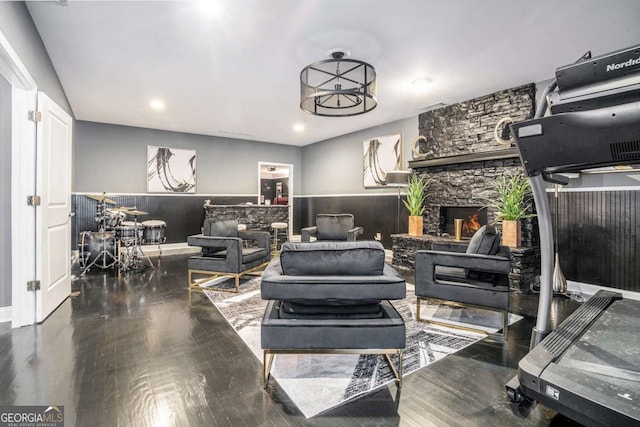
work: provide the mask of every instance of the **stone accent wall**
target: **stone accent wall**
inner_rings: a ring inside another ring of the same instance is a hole
[[[498,150],[507,148],[494,140],[494,129],[499,120],[505,117],[511,117],[515,122],[532,118],[535,112],[535,84],[528,84],[457,104],[419,114],[419,134],[426,137],[427,141],[422,143],[420,150],[428,159]],[[525,175],[519,158],[505,159],[462,163],[414,169],[415,172],[423,174],[432,179],[429,186],[424,217],[424,232],[428,234],[440,234],[440,206],[487,206],[489,200],[495,199],[496,194],[491,185],[504,173],[519,173]],[[522,245],[528,247],[537,245],[537,230],[535,221],[528,220],[523,223],[522,234]],[[495,219],[495,210],[487,207],[487,219],[490,225]]]
[[[535,112],[535,84],[529,84],[420,114],[419,119],[419,134],[427,139],[420,144],[420,151],[426,160],[461,155],[508,149],[494,139],[494,128],[502,118],[509,117],[516,122],[532,118]],[[420,249],[430,249],[434,238],[441,235],[440,206],[488,206],[490,200],[495,200],[497,196],[493,187],[496,180],[507,173],[525,174],[519,158],[513,158],[457,163],[455,156],[449,164],[414,168],[414,172],[427,176],[430,180],[427,194],[424,218],[424,232],[427,236],[422,239],[404,235],[393,236],[393,265],[413,269],[416,251]],[[520,292],[529,292],[530,285],[538,281],[539,269],[539,255],[537,222],[533,219],[526,219],[522,225],[522,247],[511,250],[511,262],[510,285],[513,290]],[[487,207],[487,222],[493,224],[497,215],[495,209]]]
[[[520,121],[532,118],[535,112],[535,84],[531,83],[526,85],[505,90],[442,108],[421,113],[418,118],[419,135],[426,137],[426,142],[421,142],[420,151],[428,158],[433,158],[495,150],[505,147],[494,140],[494,129],[497,123],[504,117],[510,117],[515,121]]]
[[[488,206],[488,201],[494,199],[498,196],[491,186],[497,179],[506,173],[519,173],[525,175],[519,159],[496,160],[458,164],[420,170],[417,171],[430,179],[425,207],[424,220],[424,234],[440,234],[440,206]],[[532,220],[524,220],[522,230],[522,246],[535,246],[538,239],[536,226]],[[495,222],[496,212],[494,208],[486,207],[488,224]]]
[[[271,228],[271,223],[276,222],[283,222],[288,224],[289,220],[289,210],[288,206],[272,205],[204,205],[206,218],[215,218],[220,220],[237,219],[239,224],[246,224],[248,231],[266,231],[271,233],[272,239],[274,234]],[[278,247],[288,239],[288,233],[278,230]]]
[[[535,285],[539,287],[540,263],[540,252],[539,247],[522,247],[510,249],[511,269],[509,277],[510,288],[518,292],[527,293],[531,293],[531,285]]]
[[[417,237],[404,234],[400,235],[392,235],[392,265],[414,271],[415,256],[417,250],[431,250],[433,241],[429,236]]]

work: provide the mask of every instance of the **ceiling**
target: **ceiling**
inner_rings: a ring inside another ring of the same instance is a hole
[[[588,50],[597,55],[640,43],[640,0],[483,0],[260,0],[131,2],[70,0],[65,2],[28,2],[28,8],[50,56],[76,119],[301,146],[396,120],[417,116],[427,106],[438,103],[452,104],[514,86],[550,79],[556,67],[572,62]],[[360,116],[333,118],[310,116],[299,109],[299,75],[303,66],[329,57],[329,50],[345,48],[353,58],[368,62],[376,68],[378,80],[378,108]],[[410,82],[425,76],[433,81],[424,92],[416,93]],[[157,111],[148,105],[154,98],[164,101],[165,109]],[[291,127],[300,122],[306,130],[296,133]]]

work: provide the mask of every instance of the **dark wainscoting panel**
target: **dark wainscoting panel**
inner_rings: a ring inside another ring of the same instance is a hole
[[[359,238],[365,240],[373,240],[375,234],[379,232],[382,236],[382,242],[386,249],[392,249],[391,234],[396,234],[397,230],[396,222],[397,212],[397,194],[390,193],[389,195],[360,196],[356,195],[347,197],[326,196],[318,197],[302,197],[296,199],[301,208],[301,227],[315,226],[315,216],[319,213],[350,213],[355,216],[355,225],[364,227],[364,234]],[[407,233],[408,213],[403,203],[400,201],[400,223],[399,227],[400,233]]]
[[[176,243],[185,242],[188,235],[199,233],[205,216],[203,207],[205,199],[209,199],[216,204],[236,204],[256,201],[256,196],[217,196],[195,195],[137,195],[115,196],[107,196],[118,204],[105,206],[110,209],[119,206],[135,207],[139,210],[148,212],[148,215],[139,217],[138,221],[152,220],[152,219],[165,221],[167,225],[165,231],[166,243]],[[96,212],[98,202],[82,194],[72,194],[72,208],[75,213],[72,224],[72,249],[77,248],[80,233],[84,231],[97,231]],[[125,220],[134,220],[131,216]]]
[[[640,292],[640,241],[637,237],[640,226],[640,191],[605,191],[603,192],[560,192],[559,197],[559,244],[560,264],[567,279],[625,290]],[[555,215],[555,206],[554,195],[550,194],[551,215]]]
[[[293,234],[301,234],[301,231],[303,219],[303,198],[296,197],[289,200],[293,200],[293,207],[292,211],[293,217]]]

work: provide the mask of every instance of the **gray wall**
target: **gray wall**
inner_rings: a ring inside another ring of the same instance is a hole
[[[372,189],[365,189],[363,185],[363,141],[371,138],[401,133],[403,141],[403,160],[402,168],[407,170],[407,162],[411,157],[411,151],[413,142],[418,135],[417,113],[415,117],[396,121],[316,143],[302,148],[302,195],[363,194],[382,191],[396,193],[395,189],[386,188]]]
[[[0,239],[0,307],[11,306],[11,212],[11,86],[0,76],[0,230],[2,230],[2,239]]]
[[[388,188],[382,187],[365,189],[363,183],[363,141],[372,138],[402,133],[403,157],[402,168],[407,169],[414,141],[418,135],[418,123],[417,116],[392,122],[316,143],[302,148],[302,196],[297,199],[298,206],[302,208],[293,218],[300,218],[299,226],[304,227],[314,225],[317,213],[335,213],[346,212],[354,214],[356,225],[364,227],[363,239],[373,239],[376,233],[380,233],[381,241],[387,248],[391,248],[391,234],[406,231],[406,210],[397,198],[397,188]]]
[[[294,193],[300,194],[302,180],[300,172],[302,168],[301,147],[233,139],[139,128],[82,121],[76,121],[74,144],[74,192],[141,193],[147,193],[146,175],[147,146],[152,145],[197,150],[196,166],[197,170],[196,187],[197,194],[258,194],[258,161],[285,163],[294,164]]]
[[[70,114],[74,116],[63,89],[39,35],[24,2],[12,1],[1,1],[0,6],[0,29],[18,55],[37,84],[38,90],[46,93],[53,101]]]

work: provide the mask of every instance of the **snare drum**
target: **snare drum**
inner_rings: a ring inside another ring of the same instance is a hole
[[[81,268],[83,269],[92,264],[98,267],[105,268],[111,266],[116,258],[116,247],[114,234],[111,232],[94,232],[86,231],[81,233],[79,247],[79,259]]]
[[[144,244],[151,245],[161,244],[165,242],[166,239],[165,234],[166,222],[159,220],[149,220],[141,222],[144,228],[143,241]]]
[[[132,221],[123,221],[122,224],[116,227],[115,228],[116,239],[123,241],[129,241],[133,240],[137,238],[142,240],[143,226]],[[135,234],[137,229],[137,235]]]

